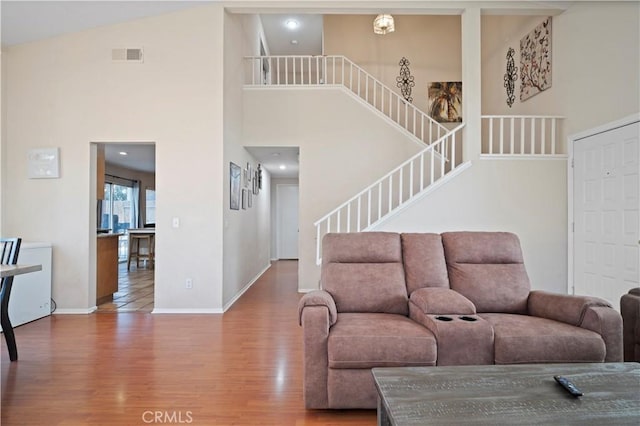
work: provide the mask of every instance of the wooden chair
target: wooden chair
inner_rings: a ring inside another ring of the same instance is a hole
[[[136,267],[140,268],[140,260],[147,260],[149,267],[154,268],[154,234],[133,234],[129,233],[129,249],[127,265],[127,270],[130,270],[130,265],[133,258],[136,260]],[[146,250],[144,253],[143,250],[146,246]]]
[[[10,321],[8,313],[9,301],[12,288],[13,276],[10,276],[1,278],[0,301],[0,320],[7,345],[11,362],[18,359],[16,343],[12,325]],[[4,239],[0,239],[0,264],[13,265],[17,264],[21,242],[21,238],[8,238]]]

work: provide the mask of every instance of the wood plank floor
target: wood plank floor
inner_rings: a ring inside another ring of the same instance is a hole
[[[302,395],[302,359],[301,330],[297,322],[297,261],[276,262],[224,315],[165,315],[142,313],[131,313],[80,315],[55,315],[15,328],[20,360],[9,362],[5,341],[2,337],[1,358],[1,425],[131,425],[158,424],[234,425],[376,425],[376,410],[333,411],[329,410],[304,410]]]

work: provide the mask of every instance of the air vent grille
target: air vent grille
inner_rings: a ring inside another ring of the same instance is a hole
[[[143,62],[143,48],[113,48],[112,51],[112,62],[136,62],[140,63]]]

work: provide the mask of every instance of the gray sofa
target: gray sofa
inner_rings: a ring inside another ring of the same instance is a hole
[[[327,234],[323,240],[323,260],[321,270],[321,289],[304,295],[299,302],[299,320],[303,330],[304,360],[304,400],[307,408],[376,408],[377,398],[371,371],[372,367],[577,362],[605,362],[622,361],[622,318],[606,301],[592,297],[571,296],[531,290],[518,238],[515,234],[496,232],[454,232],[439,234],[371,233]]]

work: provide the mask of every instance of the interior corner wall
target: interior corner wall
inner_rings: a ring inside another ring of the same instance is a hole
[[[271,183],[271,227],[272,231],[271,238],[271,260],[277,260],[278,256],[277,239],[278,228],[277,205],[277,185],[284,184],[294,185],[299,184],[299,178],[272,178]]]
[[[243,189],[252,200],[252,206],[235,210],[230,210],[230,184],[229,169],[231,161],[245,170],[249,164],[255,170],[259,162],[244,148],[242,136],[243,130],[243,112],[244,56],[259,55],[259,43],[262,32],[261,22],[257,15],[225,13],[224,20],[224,157],[223,168],[225,172],[222,184],[224,195],[223,209],[224,213],[223,254],[223,302],[225,308],[270,265],[271,253],[271,189],[269,172],[263,171],[263,189],[257,194],[249,194],[253,185],[243,179],[247,186]]]
[[[482,88],[483,114],[560,115],[566,118],[562,126],[562,141],[569,135],[619,119],[640,111],[640,50],[638,46],[640,38],[640,2],[575,2],[568,10],[552,18],[552,84],[550,88],[524,101],[520,101],[520,80],[516,82],[515,93],[516,99],[511,109],[507,105],[503,78],[506,71],[506,54],[509,46],[515,49],[515,66],[520,68],[520,40],[547,17],[539,16],[482,16]]]
[[[521,241],[526,267],[533,289],[544,290],[567,294],[567,237],[566,162],[559,160],[479,160],[457,177],[377,227],[375,231],[410,232],[482,231],[504,231],[516,233]]]
[[[421,146],[409,138],[388,120],[384,119],[345,89],[325,87],[319,89],[244,89],[244,138],[246,146],[291,146],[300,148],[299,197],[299,256],[298,273],[300,290],[318,289],[320,268],[316,265],[316,231],[313,223],[419,151]]]
[[[13,207],[6,213],[4,233],[22,236],[26,241],[47,241],[53,244],[52,295],[60,311],[89,311],[94,305],[89,288],[95,281],[95,221],[95,200],[91,195],[96,166],[91,164],[91,143],[153,141],[156,145],[157,222],[156,229],[155,310],[219,311],[222,307],[222,184],[211,185],[223,181],[223,115],[222,104],[223,6],[205,5],[182,11],[93,29],[11,47],[6,51],[6,140],[6,188],[12,189],[2,193],[3,202]],[[57,179],[27,179],[26,165],[27,150],[40,147],[60,147],[61,177]],[[118,63],[111,60],[111,49],[124,47],[144,47],[144,63]],[[172,217],[180,218],[180,228],[171,228]],[[185,289],[185,278],[193,279],[193,289]]]
[[[384,35],[374,34],[372,25],[375,15],[325,15],[323,20],[324,36],[324,55],[344,55],[389,87],[400,94],[396,79],[399,75],[400,69],[399,61],[405,56],[410,62],[409,68],[416,84],[412,91],[413,104],[423,112],[428,112],[428,84],[432,82],[453,81],[462,81],[461,34],[461,15],[394,15],[395,31]]]

